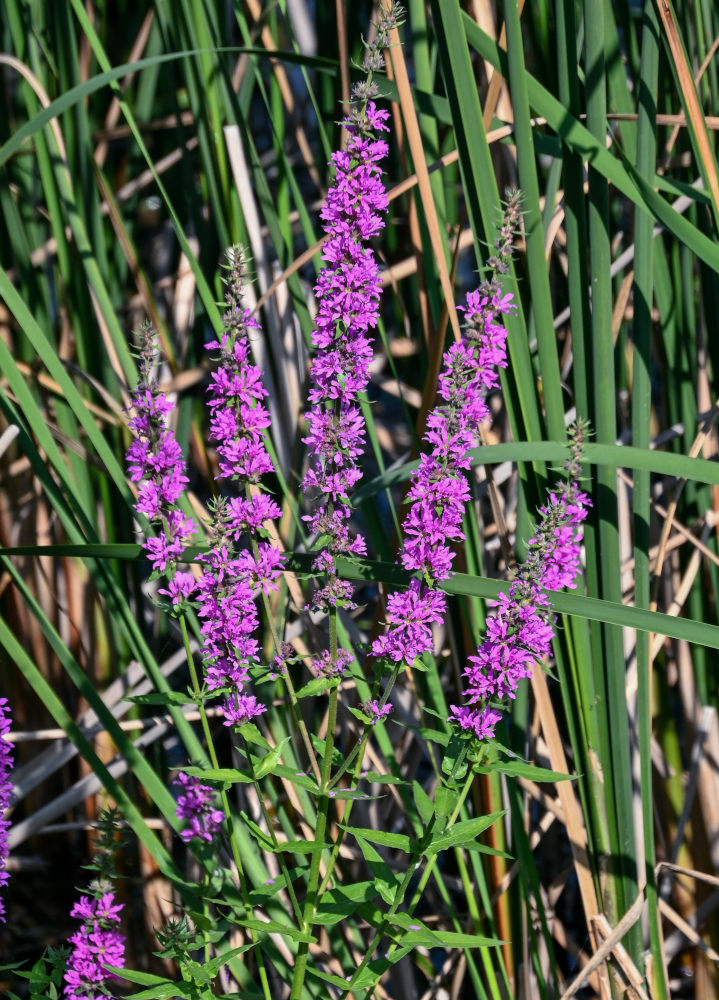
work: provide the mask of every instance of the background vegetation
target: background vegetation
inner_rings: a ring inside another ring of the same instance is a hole
[[[377,584],[390,583],[398,503],[434,392],[440,355],[458,320],[454,304],[476,281],[498,225],[505,186],[523,190],[524,228],[508,284],[522,307],[508,325],[510,362],[473,478],[476,501],[459,572],[446,588],[456,598],[438,659],[400,679],[395,723],[379,727],[370,751],[375,770],[433,789],[439,764],[436,746],[465,661],[481,632],[486,605],[531,536],[535,509],[566,451],[565,428],[577,413],[592,422],[584,485],[594,500],[582,587],[555,600],[561,624],[551,665],[522,690],[499,741],[518,758],[574,776],[572,781],[540,782],[506,761],[476,782],[465,817],[508,811],[482,838],[507,856],[448,849],[429,884],[425,917],[440,928],[499,937],[502,947],[415,949],[378,989],[377,996],[558,997],[584,968],[583,995],[718,996],[719,824],[716,392],[719,298],[719,190],[714,139],[719,103],[719,15],[711,0],[687,4],[618,1],[410,0],[383,90],[391,106],[390,221],[381,244],[385,293],[372,390],[365,406],[372,441],[358,503],[373,548],[357,615],[343,624],[354,641],[370,638],[382,617]],[[185,686],[182,640],[148,597],[123,464],[128,388],[137,380],[130,332],[150,317],[167,358],[160,382],[178,401],[177,433],[191,464],[191,503],[199,512],[214,490],[203,400],[208,364],[203,344],[221,327],[218,270],[224,248],[237,241],[251,247],[263,339],[255,345],[268,385],[286,515],[280,531],[288,552],[303,548],[296,512],[304,383],[319,244],[318,210],[330,180],[326,161],[342,139],[339,121],[374,5],[325,0],[132,2],[3,0],[0,4],[0,473],[0,687],[14,707],[18,764],[8,925],[0,929],[4,951],[20,960],[67,936],[64,918],[87,844],[83,830],[107,796],[117,802],[137,836],[126,860],[134,967],[146,967],[173,891],[164,876],[174,804],[164,782],[168,765],[203,756],[196,723],[177,706],[161,717],[124,697]],[[413,806],[402,785],[358,810],[357,824],[412,834]],[[319,638],[302,614],[301,578],[292,576],[274,608],[299,652],[315,649]],[[269,804],[288,832],[308,806],[292,782],[276,778]],[[49,879],[58,908],[44,924],[35,901]],[[285,707],[278,699],[267,724],[273,739],[285,732]],[[264,878],[266,860],[250,841],[249,878]],[[309,702],[307,724],[321,733],[325,704]],[[349,883],[363,870],[361,857],[346,857],[343,872]],[[361,954],[361,941],[345,936],[346,957]],[[342,739],[351,746],[354,720],[344,715]]]

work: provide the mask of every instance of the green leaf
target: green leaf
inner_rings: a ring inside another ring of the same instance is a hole
[[[168,979],[168,978],[145,972],[107,965],[106,967],[117,976],[129,982],[146,986],[151,986],[159,990],[168,986],[175,988],[182,985]],[[163,993],[162,996],[171,996],[174,994]],[[149,996],[152,994],[148,993],[143,995]],[[140,993],[133,996],[139,997]]]
[[[261,747],[267,750],[271,750],[270,745],[255,723],[249,722],[239,727],[238,731],[242,738],[248,742]]]
[[[478,773],[486,774],[497,772],[504,774],[510,777],[520,777],[539,782],[553,782],[568,780],[575,780],[576,776],[543,768],[526,762],[518,761],[507,762],[499,761],[474,766],[474,770]]]
[[[434,814],[435,809],[435,805],[416,779],[413,783],[413,795],[415,804],[422,823],[426,827]]]
[[[340,682],[340,678],[330,678],[318,677],[312,679],[300,688],[296,693],[297,698],[301,698],[329,693],[329,691],[338,686]]]
[[[374,883],[369,881],[365,881],[352,885],[343,886],[336,889],[324,892],[321,897],[318,911],[315,918],[316,922],[325,925],[331,925],[359,911],[360,904],[369,902],[377,897],[378,891]],[[374,912],[379,918],[378,923],[383,918],[379,910]],[[371,924],[372,919],[368,919]]]
[[[450,829],[434,839],[423,852],[428,856],[454,846],[465,846],[476,841],[476,838],[490,826],[504,815],[504,811],[455,823]]]
[[[194,1000],[196,994],[193,988],[180,983],[168,982],[161,984],[128,995],[128,1000],[173,1000],[173,998],[182,998],[182,1000]]]
[[[110,965],[106,965],[106,968],[119,977],[133,983],[141,985],[160,985],[172,982],[165,977],[135,970],[130,970],[123,967],[117,967]]]
[[[370,771],[360,776],[361,780],[365,780],[369,782],[406,786],[409,785],[409,782],[397,776],[374,771]]]
[[[278,777],[308,791],[317,792],[318,790],[317,782],[308,774],[303,772],[297,772],[294,768],[279,763],[273,772]]]
[[[435,810],[438,818],[445,819],[449,817],[456,806],[459,795],[458,789],[442,785],[438,785],[435,791]]]
[[[400,850],[406,853],[410,853],[412,848],[411,838],[406,835],[368,828],[359,828],[348,826],[344,824],[339,824],[342,829],[356,837],[361,838],[372,843]]]
[[[327,793],[332,799],[343,800],[350,800],[354,801],[359,800],[367,801],[371,800],[375,800],[385,797],[381,795],[373,795],[361,791],[357,789],[343,789],[332,789]]]
[[[189,766],[181,769],[187,774],[211,782],[220,782],[225,783],[228,787],[237,782],[248,782],[252,780],[248,773],[234,768],[212,768],[204,769],[200,767],[193,766]]]
[[[466,747],[467,741],[454,733],[448,742],[442,762],[442,770],[444,774],[451,776],[453,780],[459,780],[467,774]],[[459,763],[461,758],[463,763]]]
[[[385,902],[390,906],[394,903],[397,890],[401,883],[400,879],[390,868],[382,858],[373,845],[360,836],[356,836],[357,843],[372,873],[375,887]]]
[[[277,846],[270,845],[267,849],[277,853],[287,853],[310,854],[316,853],[320,851],[331,850],[333,845],[329,843],[320,843],[313,841],[298,839],[289,841],[279,842]]]
[[[352,978],[351,976],[344,978],[336,975],[323,972],[310,962],[307,967],[307,973],[317,977],[341,989],[347,989],[348,984]],[[374,984],[377,975],[367,966],[353,983],[353,988],[362,989],[368,988]]]
[[[240,918],[235,921],[241,926],[254,929],[263,933],[277,933],[298,942],[315,943],[317,939],[308,933],[299,931],[298,929],[290,925],[286,925],[274,920],[262,920],[254,918]]]
[[[273,771],[279,762],[284,748],[292,737],[285,737],[262,759],[255,769],[255,775],[258,781]]]

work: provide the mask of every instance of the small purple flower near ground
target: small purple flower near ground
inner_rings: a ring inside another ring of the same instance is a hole
[[[116,904],[113,891],[101,891],[95,896],[83,896],[73,905],[70,915],[84,921],[83,926],[70,937],[71,952],[64,978],[65,983],[64,994],[66,1000],[112,1000],[108,990],[108,983],[114,976],[106,970],[105,965],[123,967],[125,955],[125,938],[119,928],[121,904]]]
[[[11,727],[11,719],[8,698],[0,698],[0,889],[4,888],[9,880],[9,875],[6,869],[6,864],[9,851],[8,840],[9,821],[4,815],[11,802],[13,785],[10,776],[14,764],[13,745],[6,737]],[[0,897],[0,922],[6,922],[4,901]]]

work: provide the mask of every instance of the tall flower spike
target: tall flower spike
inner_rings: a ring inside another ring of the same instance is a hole
[[[378,322],[380,290],[379,267],[368,241],[382,230],[388,203],[380,165],[389,148],[379,134],[388,130],[389,113],[376,107],[377,89],[370,78],[381,65],[381,52],[391,30],[402,14],[395,4],[392,10],[382,13],[373,43],[367,47],[365,65],[369,77],[354,88],[352,103],[343,124],[349,137],[345,148],[332,154],[335,177],[320,214],[327,238],[322,249],[323,266],[314,289],[318,307],[312,339],[314,350],[310,371],[309,411],[305,414],[308,432],[303,441],[308,446],[309,464],[302,486],[317,496],[315,512],[306,519],[323,546],[313,568],[328,575],[330,581],[314,595],[314,606],[325,609],[342,604],[351,605],[352,586],[337,578],[334,569],[337,554],[363,555],[366,551],[364,538],[349,531],[351,513],[349,494],[361,476],[358,460],[364,448],[366,430],[358,399],[369,383],[369,366],[373,352],[371,332]]]
[[[13,785],[10,776],[14,763],[13,745],[6,737],[11,727],[11,719],[8,698],[0,698],[0,890],[4,889],[10,879],[6,867],[9,850],[8,842],[9,820],[5,817],[5,813],[11,802]],[[0,922],[6,922],[5,907],[2,897],[0,897]]]
[[[386,619],[390,629],[373,643],[372,654],[410,663],[432,646],[432,625],[442,623],[447,604],[436,584],[450,577],[454,557],[453,544],[464,539],[462,520],[470,496],[465,474],[470,465],[470,452],[481,443],[480,425],[491,416],[486,395],[499,385],[498,369],[506,366],[506,332],[500,317],[514,309],[511,294],[502,294],[498,275],[507,270],[519,214],[520,194],[510,192],[494,254],[490,259],[491,279],[467,295],[463,311],[465,320],[460,340],[445,353],[438,383],[438,395],[442,401],[429,415],[423,441],[430,446],[430,451],[421,455],[419,467],[412,474],[407,500],[411,507],[403,523],[404,540],[400,558],[405,568],[421,573],[425,582],[412,580],[409,590],[389,596]]]
[[[159,391],[153,373],[155,356],[154,329],[147,323],[140,331],[140,375],[138,383],[131,393],[132,408],[136,413],[127,424],[136,434],[125,456],[131,480],[140,484],[135,509],[148,517],[149,521],[159,529],[157,536],[145,539],[144,546],[154,570],[174,576],[175,565],[197,528],[196,523],[182,512],[176,503],[188,482],[185,462],[173,432],[167,425],[167,415],[174,405]],[[171,594],[174,600],[189,593],[192,577],[183,573]]]
[[[241,495],[219,499],[214,506],[210,551],[206,556],[197,594],[202,633],[206,683],[211,690],[222,690],[226,696],[223,708],[226,725],[240,725],[265,711],[265,706],[245,692],[251,666],[258,661],[259,646],[253,635],[259,623],[254,596],[258,588],[266,593],[275,588],[283,563],[282,551],[269,542],[256,540],[264,533],[263,522],[281,516],[280,508],[272,498],[258,489],[261,477],[275,469],[263,437],[271,421],[263,401],[267,395],[260,370],[252,361],[249,339],[260,326],[243,305],[247,268],[244,250],[233,246],[229,251],[224,333],[205,347],[220,351],[208,391],[211,436],[218,442],[219,478],[231,479],[239,488]],[[238,542],[250,540],[251,550],[240,548]]]
[[[64,978],[64,997],[68,1000],[113,1000],[110,991],[111,983],[116,977],[106,969],[107,965],[123,967],[125,956],[125,937],[120,928],[120,914],[123,904],[116,903],[111,876],[114,874],[113,857],[118,845],[115,839],[118,816],[117,812],[111,810],[102,814],[96,843],[97,853],[91,865],[98,873],[88,887],[88,894],[83,896],[73,905],[70,915],[83,921],[82,927],[69,938],[71,949]]]
[[[497,608],[487,619],[485,638],[463,672],[467,685],[462,695],[468,704],[461,706],[452,705],[450,719],[478,739],[491,738],[501,717],[500,707],[508,700],[514,699],[520,680],[531,676],[532,668],[549,654],[554,633],[554,616],[550,610],[546,591],[575,586],[580,569],[580,555],[584,521],[591,503],[578,484],[585,428],[579,421],[572,430],[571,457],[565,465],[569,478],[550,492],[547,504],[541,508],[535,536],[528,542],[528,559],[520,567],[507,595],[500,595]]]

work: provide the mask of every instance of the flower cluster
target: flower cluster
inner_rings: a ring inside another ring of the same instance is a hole
[[[186,843],[196,836],[210,843],[220,827],[225,815],[215,804],[215,794],[212,787],[201,783],[198,777],[188,775],[181,771],[172,783],[181,791],[177,798],[177,816],[189,822],[189,827],[180,832],[180,836]]]
[[[212,373],[208,402],[211,415],[211,434],[217,442],[219,477],[231,479],[241,489],[241,495],[219,500],[214,504],[209,553],[202,557],[203,569],[195,594],[201,623],[206,683],[211,690],[223,690],[227,696],[222,709],[226,725],[240,725],[265,711],[265,706],[245,691],[251,665],[256,662],[260,647],[253,635],[259,623],[254,594],[258,589],[269,594],[282,570],[283,556],[279,549],[268,541],[257,541],[266,520],[278,517],[281,512],[276,502],[258,488],[260,477],[275,469],[265,446],[264,434],[271,421],[263,400],[267,395],[259,368],[252,363],[249,338],[258,325],[242,305],[247,271],[245,256],[240,247],[228,250],[228,269],[224,331],[219,341],[210,341],[206,347],[219,350],[216,370]],[[252,549],[240,549],[237,544],[244,535],[252,537]]]
[[[70,937],[71,952],[68,961],[68,966],[64,977],[65,985],[64,994],[67,1000],[111,1000],[108,990],[108,982],[112,975],[104,966],[110,965],[123,967],[125,954],[125,937],[119,929],[121,904],[116,904],[113,891],[104,891],[92,896],[83,896],[73,905],[70,915],[84,921],[83,926]]]
[[[83,925],[69,939],[71,949],[64,978],[64,995],[67,1000],[112,1000],[109,987],[114,975],[106,969],[108,965],[123,967],[125,955],[125,938],[120,929],[120,913],[123,905],[116,902],[112,881],[114,874],[113,858],[118,847],[117,834],[119,815],[117,810],[108,810],[101,813],[95,842],[96,854],[90,866],[98,873],[89,885],[88,892],[73,905],[70,915],[83,921]]]
[[[387,131],[388,111],[378,109],[373,99],[378,93],[370,78],[398,11],[384,13],[374,42],[368,49],[368,79],[355,87],[349,115],[343,123],[349,136],[346,148],[331,155],[336,175],[320,214],[326,237],[322,254],[324,264],[314,288],[318,307],[312,341],[314,350],[310,373],[309,411],[305,414],[308,432],[304,440],[311,459],[302,486],[317,495],[317,508],[306,519],[323,547],[313,568],[328,575],[329,583],[314,595],[314,607],[325,609],[351,603],[352,588],[334,575],[335,557],[339,554],[363,555],[366,551],[364,538],[349,531],[350,516],[349,493],[362,475],[357,460],[363,452],[366,430],[357,398],[368,386],[372,347],[371,330],[377,325],[380,284],[378,263],[368,241],[382,230],[388,201],[382,178],[381,163],[389,149],[378,133]]]
[[[197,528],[192,518],[187,517],[176,504],[188,481],[185,463],[178,443],[167,423],[167,415],[174,406],[159,389],[152,373],[154,362],[154,330],[147,324],[140,331],[140,379],[131,394],[132,404],[135,414],[128,423],[135,436],[126,454],[130,479],[140,484],[135,509],[147,516],[151,523],[159,528],[158,535],[146,539],[144,546],[155,571],[166,572],[170,566],[169,576],[173,575],[174,567]]]
[[[570,481],[560,484],[549,496],[548,504],[541,508],[535,536],[528,542],[528,559],[520,567],[507,595],[500,595],[498,606],[486,622],[486,635],[475,656],[470,656],[463,674],[467,684],[463,695],[467,703],[463,706],[452,705],[450,719],[458,723],[459,727],[480,739],[491,737],[502,713],[497,706],[514,697],[520,680],[530,676],[534,665],[549,654],[554,631],[554,617],[550,610],[546,591],[575,586],[580,567],[580,554],[584,521],[591,503],[578,484],[584,429],[580,422],[575,427],[572,440],[572,456],[566,465]]]
[[[481,443],[480,426],[490,415],[486,395],[499,385],[498,369],[506,366],[506,331],[499,318],[513,309],[511,294],[502,294],[497,275],[505,271],[519,212],[519,194],[513,194],[508,201],[497,245],[497,254],[490,261],[494,279],[466,296],[462,337],[443,355],[443,365],[438,382],[438,394],[442,401],[429,415],[424,439],[431,451],[421,455],[419,467],[413,472],[407,500],[411,507],[404,521],[404,541],[400,559],[405,568],[422,573],[425,585],[415,578],[407,591],[389,596],[386,617],[389,630],[372,644],[373,655],[411,662],[432,646],[432,625],[442,623],[446,609],[445,597],[435,586],[450,576],[454,557],[452,544],[464,539],[462,520],[470,495],[465,473],[470,466],[470,452]]]
[[[328,679],[343,677],[350,665],[353,659],[352,655],[348,650],[338,649],[335,657],[333,658],[329,650],[324,650],[312,660],[312,670],[316,677],[324,677]]]
[[[211,414],[210,433],[216,441],[219,461],[219,478],[227,478],[239,483],[243,490],[246,484],[257,484],[263,475],[274,471],[274,465],[265,447],[264,433],[270,425],[270,416],[262,401],[267,395],[260,368],[252,363],[249,338],[260,325],[242,305],[247,272],[245,255],[241,247],[232,247],[227,251],[228,269],[224,330],[219,341],[213,340],[205,345],[207,349],[218,349],[217,367],[211,376],[207,403]],[[255,532],[266,519],[278,517],[281,509],[266,494],[258,493],[254,496],[233,498],[229,505],[234,520],[233,531],[237,540],[243,532]]]
[[[8,840],[9,820],[5,818],[4,814],[11,802],[12,790],[12,782],[10,778],[14,760],[12,750],[13,744],[6,738],[11,726],[8,698],[0,698],[0,889],[4,888],[10,878],[6,870],[6,861],[9,853]],[[0,922],[6,922],[4,901],[0,897]]]
[[[369,717],[370,723],[373,726],[389,716],[393,709],[392,704],[386,704],[382,705],[377,699],[371,699],[363,703],[360,707],[365,714]]]

